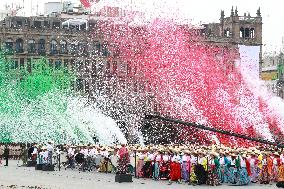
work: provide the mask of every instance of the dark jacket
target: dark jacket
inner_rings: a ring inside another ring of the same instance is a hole
[[[10,157],[9,156],[9,148],[7,146],[4,150],[3,156],[6,158]]]

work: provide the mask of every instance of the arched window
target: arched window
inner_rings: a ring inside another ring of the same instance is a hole
[[[245,38],[250,38],[250,29],[249,28],[245,28]]]
[[[101,51],[101,45],[99,41],[95,41],[97,42],[94,42],[93,47],[93,54],[95,55],[99,55]]]
[[[45,40],[44,39],[40,39],[38,45],[38,53],[41,55],[45,55]]]
[[[107,42],[104,42],[102,45],[102,55],[105,56],[109,56],[108,46]]]
[[[255,38],[255,30],[256,29],[252,28],[250,30],[250,38],[253,38],[251,39]]]
[[[67,54],[68,53],[67,46],[67,42],[63,40],[63,41],[60,42],[60,54]]]
[[[244,38],[244,32],[245,32],[243,27],[241,27],[240,30],[240,38]]]
[[[28,41],[28,53],[35,53],[36,51],[36,45],[35,40],[31,39],[29,40]]]
[[[224,30],[224,33],[225,37],[230,37],[230,29],[228,28]]]
[[[88,44],[85,40],[85,42],[80,42],[78,46],[79,50],[79,53],[82,54],[87,54],[88,48]]]
[[[23,47],[23,39],[20,38],[16,40],[16,53],[23,53],[24,52]]]
[[[57,48],[58,44],[56,40],[52,40],[50,44],[50,53],[51,55],[58,54]]]
[[[8,38],[5,42],[5,49],[7,53],[13,53],[13,40],[9,38],[9,40]]]
[[[78,44],[76,42],[72,42],[69,47],[69,50],[71,54],[76,54],[78,51]]]

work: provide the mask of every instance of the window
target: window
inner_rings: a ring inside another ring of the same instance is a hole
[[[82,54],[87,54],[88,49],[88,45],[87,42],[81,42],[83,43],[79,43],[78,47],[79,49],[79,53]]]
[[[240,38],[244,38],[244,28],[242,26],[240,29]]]
[[[24,58],[20,58],[20,69],[24,69],[24,65],[25,67],[24,62]]]
[[[22,21],[16,21],[16,26],[17,28],[21,28],[23,24],[22,25]]]
[[[49,28],[50,26],[49,21],[44,21],[44,26],[45,28]]]
[[[60,54],[67,54],[68,53],[67,46],[67,42],[65,41],[61,41],[60,44]]]
[[[114,61],[112,63],[112,72],[114,75],[117,71],[117,63],[118,62]]]
[[[78,46],[74,43],[73,42],[70,46],[70,50],[69,48],[71,54],[76,54],[77,52]]]
[[[50,54],[53,55],[58,54],[57,48],[58,44],[56,40],[52,40],[50,44]]]
[[[100,42],[95,42],[94,45],[93,54],[98,55],[100,54],[101,50],[101,46]]]
[[[251,39],[255,38],[255,30],[256,29],[252,28],[250,30],[250,37]]]
[[[58,70],[61,68],[61,60],[56,60],[55,63],[55,69]]]
[[[68,72],[69,68],[69,63],[68,59],[65,59],[64,62],[64,71],[67,72]]]
[[[7,53],[13,53],[13,43],[12,39],[7,39],[5,43],[5,49]]]
[[[24,52],[23,47],[23,40],[20,38],[16,40],[16,53],[23,53]]]
[[[82,79],[77,79],[76,82],[76,91],[83,91],[84,85],[84,80]]]
[[[245,28],[245,38],[250,38],[250,29],[249,28]]]
[[[41,21],[34,21],[34,27],[37,28],[42,28],[41,23],[42,25]]]
[[[52,27],[52,29],[59,29],[60,27],[60,22],[53,22]]]
[[[45,40],[44,39],[40,39],[39,42],[38,47],[38,51],[39,55],[45,55]]]
[[[29,40],[28,43],[28,53],[35,53],[36,51],[36,47],[35,40]]]
[[[105,56],[109,56],[108,46],[107,43],[104,43],[102,46],[102,55]]]
[[[48,63],[50,68],[53,69],[53,60],[51,59],[49,59],[49,63]]]
[[[28,58],[27,61],[27,70],[30,74],[32,70],[31,69],[31,58]]]

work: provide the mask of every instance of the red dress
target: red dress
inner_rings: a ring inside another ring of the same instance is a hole
[[[170,177],[171,181],[177,181],[181,179],[181,167],[180,163],[176,162],[171,162],[170,165]]]

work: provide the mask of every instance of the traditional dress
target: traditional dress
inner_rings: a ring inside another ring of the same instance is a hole
[[[209,162],[208,176],[207,180],[207,184],[212,186],[216,186],[220,185],[220,181],[218,176],[219,170],[220,172],[220,167],[219,158],[217,157],[214,158],[212,157]]]
[[[188,182],[189,180],[190,163],[190,156],[186,154],[182,156],[182,177],[185,182]]]
[[[136,172],[138,177],[142,177],[144,176],[143,171],[144,163],[144,159],[146,155],[143,153],[138,153],[138,161],[136,169]]]
[[[237,184],[238,180],[238,165],[237,165],[239,162],[236,157],[232,157],[231,162],[231,164],[229,168],[229,173],[228,182],[232,184]]]
[[[284,188],[284,158],[282,154],[280,157],[280,165],[278,171],[278,181],[276,185],[278,187]]]
[[[225,162],[224,157],[223,156],[219,158],[219,162],[220,166],[218,173],[218,177],[221,184],[222,183],[224,182],[224,176]]]
[[[170,161],[169,157],[170,159],[169,155],[163,155],[162,158],[160,169],[160,176],[161,180],[167,180],[169,177],[169,161],[170,163],[169,159]]]
[[[257,158],[254,156],[252,156],[249,161],[250,165],[251,175],[251,181],[252,183],[256,183],[258,180],[257,166],[258,162]]]
[[[238,180],[237,184],[240,185],[245,185],[249,184],[250,180],[250,176],[249,178],[247,170],[246,158],[245,157],[241,157],[243,158],[240,158],[240,167],[238,171]]]
[[[124,147],[120,148],[118,153],[119,157],[118,168],[117,173],[120,174],[126,174],[128,169],[128,165],[130,161],[129,154],[127,148],[123,146]]]
[[[265,158],[262,158],[261,164],[262,164],[260,173],[259,177],[260,175],[259,182],[260,180],[260,184],[269,184],[270,180],[269,174],[268,171],[267,158],[263,157]]]
[[[172,160],[170,166],[170,180],[173,181],[180,181],[181,179],[181,172],[180,157],[178,155],[174,155],[172,158]]]
[[[224,183],[229,183],[229,178],[233,177],[231,175],[232,173],[230,171],[231,162],[232,160],[230,156],[225,156],[224,159],[225,166],[224,167]]]
[[[145,163],[143,169],[143,173],[145,178],[151,178],[153,173],[153,166],[152,162],[154,162],[154,155],[150,152],[148,152],[148,153],[144,160]]]
[[[159,155],[156,155],[154,162],[153,177],[154,180],[159,180],[160,178],[160,165],[162,158],[161,154],[157,154]]]
[[[191,156],[191,162],[190,171],[189,175],[190,173],[190,182],[193,184],[197,184],[197,177],[195,173],[195,168],[197,164],[197,157],[194,155]]]
[[[280,164],[280,160],[279,156],[275,156],[277,157],[274,157],[273,162],[272,172],[271,179],[272,181],[277,182],[278,180],[278,173]]]
[[[202,157],[198,159],[198,163],[195,168],[195,173],[197,177],[197,184],[202,185],[200,184],[205,184],[207,179],[207,159],[206,157]]]

